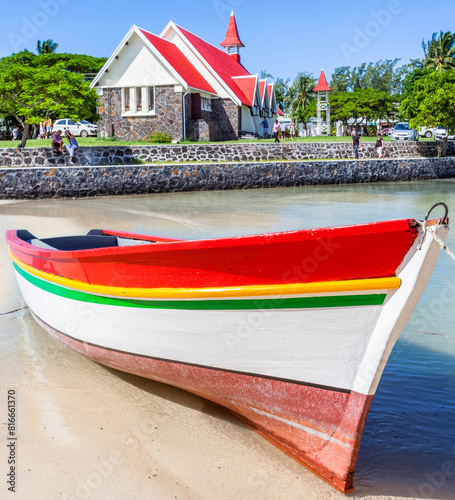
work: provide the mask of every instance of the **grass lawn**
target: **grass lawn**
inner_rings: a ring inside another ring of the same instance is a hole
[[[146,141],[130,141],[110,140],[94,137],[88,137],[86,138],[78,137],[77,140],[80,147],[95,146],[107,147],[118,146],[140,145],[145,146],[158,144]],[[309,142],[313,143],[322,142],[351,142],[351,136],[338,137],[332,136],[318,136],[314,137],[299,137],[292,141],[288,139],[280,142],[284,144],[294,142]],[[43,147],[51,147],[51,139],[44,140],[27,140],[26,148]],[[232,141],[232,143],[273,143],[275,139],[248,140],[244,140]],[[9,141],[0,141],[0,148],[15,148],[19,145],[20,141]],[[185,141],[179,144],[228,144],[229,142],[222,142],[218,143],[206,141],[190,142],[192,141]],[[365,142],[375,142],[377,137],[362,137],[361,140]],[[384,136],[384,142],[389,142],[390,138]],[[432,139],[421,138],[420,141],[431,141]],[[66,139],[63,143],[66,144]]]

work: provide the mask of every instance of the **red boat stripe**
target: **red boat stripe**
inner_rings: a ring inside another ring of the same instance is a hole
[[[179,241],[146,245],[101,248],[81,251],[54,251],[35,247],[18,238],[15,231],[7,232],[7,239],[12,252],[18,259],[35,268],[53,274],[93,284],[111,286],[155,288],[165,287],[176,288],[261,285],[266,284],[303,283],[346,280],[393,276],[418,234],[412,220],[404,219],[361,225],[208,240]]]

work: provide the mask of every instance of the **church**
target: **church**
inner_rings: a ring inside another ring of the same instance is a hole
[[[218,48],[172,22],[168,24],[159,36],[133,25],[90,85],[98,91],[100,105],[99,109],[98,136],[115,136],[122,140],[140,140],[156,132],[167,132],[176,142],[187,138],[193,141],[213,141],[234,140],[244,136],[262,135],[261,123],[265,117],[269,122],[269,131],[278,112],[273,84],[249,73],[241,64],[240,49],[244,47],[238,32],[235,16],[231,13],[225,38],[220,45],[223,49]]]

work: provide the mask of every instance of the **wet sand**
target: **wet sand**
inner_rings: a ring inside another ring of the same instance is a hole
[[[54,340],[36,324],[24,304],[15,281],[3,236],[0,240],[0,332],[0,423],[6,422],[6,395],[9,388],[17,392],[17,470],[15,499],[37,499],[186,499],[284,500],[291,499],[339,499],[346,498],[258,435],[234,416],[216,405],[178,389],[106,368],[93,362]],[[102,198],[87,200],[31,201],[0,203],[0,235],[10,228],[27,228],[39,236],[85,233],[92,226],[181,237],[193,232],[201,234],[223,224],[227,232],[240,225],[247,234],[250,225],[267,227],[271,218],[258,207],[254,214],[231,213],[220,218],[226,207],[218,199],[217,208],[208,216],[205,209],[211,204],[210,197],[196,198],[184,194],[156,196],[156,212],[141,203],[140,198]],[[347,498],[365,498],[379,500],[389,498],[454,498],[452,481],[426,496],[420,472],[399,473],[384,465],[371,477],[361,472],[371,465],[358,462],[359,479],[355,482],[357,490]],[[3,479],[7,471],[6,426],[2,424],[0,432],[1,450],[0,469]],[[0,498],[9,498],[5,478],[0,485]],[[182,209],[174,209],[181,202]]]

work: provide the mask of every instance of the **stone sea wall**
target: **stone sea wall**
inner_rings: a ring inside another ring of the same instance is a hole
[[[349,159],[353,157],[351,145],[347,143],[262,143],[258,141],[257,143],[224,143],[218,144],[170,145],[118,146],[114,145],[107,147],[82,147],[77,151],[74,163],[79,166],[116,165],[124,165],[147,162],[251,162],[283,160]],[[39,148],[13,149],[0,149],[0,166],[24,167],[35,166],[56,166],[69,164],[69,155],[56,156],[50,147]],[[432,142],[391,143],[387,142],[384,151],[386,158],[429,158],[437,156],[436,144]],[[360,152],[360,159],[373,159],[378,157],[373,143],[363,143]],[[450,141],[448,155],[455,155],[455,141]]]
[[[264,162],[258,163],[244,162],[236,163],[159,165],[101,166],[84,167],[75,166],[15,168],[11,167],[0,168],[0,199],[13,199],[67,197],[84,197],[88,196],[172,192],[182,191],[263,188],[328,184],[451,178],[455,178],[455,158],[422,158],[421,159],[312,161],[304,162]]]

